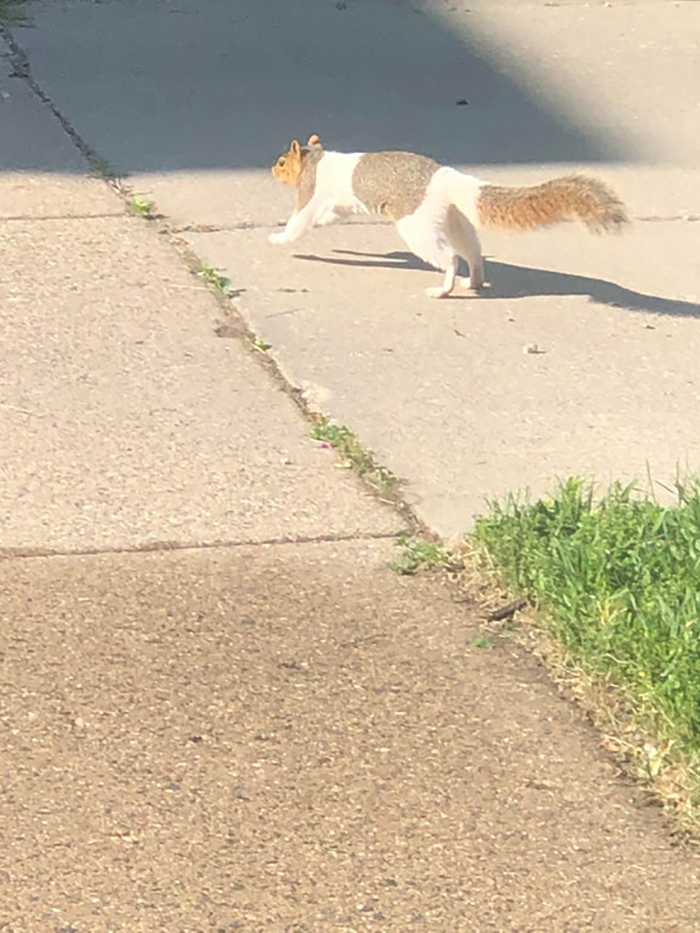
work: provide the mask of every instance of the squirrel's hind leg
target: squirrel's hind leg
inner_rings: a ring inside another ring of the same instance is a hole
[[[459,258],[457,255],[453,255],[444,276],[443,284],[440,286],[426,288],[426,293],[428,297],[437,298],[447,297],[454,289],[456,281]]]
[[[455,207],[451,206],[448,215],[447,227],[450,240],[456,253],[468,262],[470,275],[469,280],[462,280],[466,287],[476,290],[482,288],[484,281],[484,270],[482,253],[477,231],[467,218]]]
[[[416,212],[397,221],[396,226],[400,235],[411,251],[421,259],[446,273],[442,286],[426,289],[426,293],[431,297],[446,297],[454,290],[458,265],[458,257],[441,225],[437,225],[428,213],[419,208]]]

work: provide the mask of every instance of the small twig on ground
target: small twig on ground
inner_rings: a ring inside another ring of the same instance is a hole
[[[487,621],[501,621],[514,615],[518,611],[523,608],[529,603],[526,597],[520,597],[486,615]]]

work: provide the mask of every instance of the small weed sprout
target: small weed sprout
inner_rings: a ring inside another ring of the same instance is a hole
[[[145,218],[152,218],[153,214],[153,203],[138,197],[133,197],[130,202],[130,209],[136,214]]]
[[[203,263],[196,275],[204,279],[208,282],[218,291],[223,295],[228,296],[232,289],[232,284],[229,278],[221,274],[211,266]]]
[[[399,482],[391,472],[377,464],[372,454],[361,443],[357,436],[347,428],[318,415],[310,433],[312,438],[325,443],[337,450],[345,466],[354,470],[384,497],[392,500],[397,494]]]
[[[391,568],[400,575],[416,575],[420,570],[439,568],[455,572],[463,569],[464,565],[462,560],[447,547],[439,543],[420,538],[404,536],[399,536],[396,543],[402,549],[401,558],[391,564]]]
[[[494,647],[494,643],[492,639],[487,636],[483,635],[478,635],[471,639],[470,644],[474,647],[480,649],[490,649]]]

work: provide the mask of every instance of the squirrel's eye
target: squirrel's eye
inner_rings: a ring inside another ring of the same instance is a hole
[[[282,167],[285,165],[285,159],[282,157],[281,156],[278,160],[278,164],[281,168]]]

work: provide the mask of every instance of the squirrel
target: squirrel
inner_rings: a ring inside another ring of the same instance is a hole
[[[581,221],[591,232],[619,231],[629,222],[624,204],[607,185],[583,174],[570,174],[529,187],[505,187],[490,184],[421,155],[400,151],[342,153],[325,150],[318,135],[313,134],[303,146],[294,138],[287,151],[278,157],[271,169],[274,178],[298,189],[296,207],[283,230],[269,236],[270,243],[292,243],[311,227],[328,224],[348,213],[373,213],[392,220],[405,243],[416,256],[445,273],[442,285],[425,289],[429,297],[440,298],[450,295],[456,286],[459,257],[466,259],[471,274],[465,285],[476,291],[484,285],[483,259],[477,231],[481,226],[521,231],[544,227],[572,219]]]

